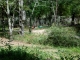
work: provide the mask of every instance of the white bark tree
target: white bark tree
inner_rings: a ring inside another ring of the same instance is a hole
[[[14,22],[14,18],[11,19],[10,14],[9,4],[9,0],[7,0],[7,15],[9,28],[9,34],[10,42],[13,38],[12,39],[13,32],[13,28]],[[14,16],[13,15],[13,17],[14,17]]]
[[[19,0],[19,22],[20,30],[20,34],[23,35],[24,34],[24,30],[23,19],[23,0]]]

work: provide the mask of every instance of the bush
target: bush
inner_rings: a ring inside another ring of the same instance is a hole
[[[14,49],[10,48],[8,49],[1,49],[0,52],[0,60],[41,60],[36,56],[35,56],[32,54],[27,53],[24,49],[19,48],[12,50]]]
[[[34,48],[28,48],[27,46],[27,49],[24,45],[24,47],[18,47],[20,46],[12,48],[11,46],[8,46],[8,48],[0,48],[0,60],[50,60],[48,59],[53,60],[55,58],[50,54],[47,53],[39,50],[40,49]]]
[[[69,47],[76,46],[80,46],[80,40],[78,36],[77,37],[76,32],[74,28],[70,27],[65,27],[59,26],[61,27],[56,26],[52,26],[50,29],[51,32],[50,32],[46,41],[45,40],[45,45],[47,43],[48,44],[56,46],[60,46]]]

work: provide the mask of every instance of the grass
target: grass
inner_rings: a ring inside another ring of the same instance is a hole
[[[42,46],[35,47],[31,47],[21,46],[23,47],[20,46],[16,47],[18,46],[14,47],[8,46],[5,48],[1,47],[3,48],[0,47],[0,59],[3,60],[72,60],[70,59],[75,60],[76,58],[79,59],[80,58],[79,54],[80,56],[80,48],[76,47],[64,48],[66,47],[62,48],[64,47],[56,47],[46,46],[40,45]],[[50,51],[47,50],[48,48],[49,50]],[[54,51],[55,50],[57,51]]]
[[[24,41],[25,42],[31,44],[29,43],[38,44],[43,44],[44,40],[48,37],[46,35],[42,34],[32,34],[34,33],[30,34],[26,32],[23,36],[19,35],[14,35],[14,40]]]
[[[79,50],[80,48],[65,48],[62,50],[63,51],[59,50],[60,60],[79,60],[80,58],[80,51]]]
[[[69,48],[65,47],[67,48],[63,47],[55,47],[51,46],[53,47],[49,46],[47,46],[43,45],[45,46],[41,45],[39,46],[35,46],[37,47],[31,46],[33,47],[19,46],[18,47],[16,46],[14,47],[8,46],[5,48],[0,48],[0,59],[7,60],[12,60],[16,59],[14,60],[27,60],[25,59],[30,60],[50,60],[48,59],[53,60],[62,60],[63,57],[63,60],[66,56],[69,60],[72,58],[69,56],[74,56],[72,57],[80,55],[80,48],[78,47],[71,47]],[[48,51],[48,49],[49,49],[49,50]],[[26,55],[27,55],[27,56],[26,57]],[[2,56],[3,56],[3,57],[2,58]],[[79,57],[80,59],[80,56]],[[22,59],[22,58],[23,58],[24,59]],[[73,60],[74,60],[74,59],[73,58]],[[14,59],[13,59],[13,58],[14,58]]]

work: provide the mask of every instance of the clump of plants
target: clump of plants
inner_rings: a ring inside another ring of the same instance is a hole
[[[72,28],[73,27],[68,27],[56,26],[52,26],[49,31],[50,31],[50,32],[47,39],[44,43],[47,44],[56,46],[60,46],[69,47],[76,46],[80,46],[80,38],[79,40],[80,37],[76,35],[76,29]]]
[[[11,47],[10,45],[6,48],[0,48],[0,60],[49,60],[47,59],[53,60],[53,57],[50,55],[44,52],[40,51],[36,48],[34,49],[35,48],[22,47]]]
[[[3,48],[0,49],[0,60],[41,60],[36,56],[35,56],[32,54],[27,53],[25,49],[20,48],[12,49],[9,45],[9,47],[5,49]]]

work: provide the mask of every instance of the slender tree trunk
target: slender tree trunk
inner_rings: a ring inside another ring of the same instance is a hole
[[[52,21],[54,18],[54,23],[56,23],[56,11],[52,2],[52,8],[53,6],[52,10],[54,14],[54,17],[52,17]]]
[[[14,12],[12,17],[11,28],[13,32],[14,24]]]
[[[31,33],[32,27],[31,29],[32,25],[32,21],[31,23],[32,18],[35,8],[37,5],[38,4],[39,4],[38,0],[34,1],[35,3],[35,4],[33,8],[32,12],[30,16],[30,18],[29,25],[30,23],[29,29],[29,33]]]
[[[11,23],[10,12],[9,7],[9,3],[8,2],[10,1],[7,0],[7,14],[8,20],[9,30],[10,42],[12,39],[12,32],[13,32],[11,27]]]
[[[29,27],[29,32],[30,34],[32,29],[31,26],[32,28],[31,18],[30,16]]]
[[[24,33],[24,27],[22,18],[23,16],[23,0],[19,0],[19,22],[20,30],[20,34],[23,35]]]
[[[58,1],[56,0],[56,5],[55,16],[55,23],[57,23],[57,13]]]
[[[75,15],[76,14],[72,13],[72,17],[71,26],[73,26],[74,25],[74,21]]]
[[[38,21],[40,27],[41,24],[40,17],[38,17]]]

